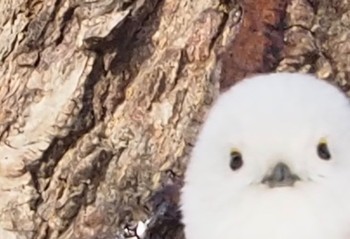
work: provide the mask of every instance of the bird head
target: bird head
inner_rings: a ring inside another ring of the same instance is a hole
[[[182,194],[182,205],[185,223],[197,213],[199,221],[205,210],[210,211],[218,209],[222,205],[238,203],[247,195],[252,195],[256,192],[273,193],[284,191],[291,193],[308,188],[315,191],[318,187],[336,188],[341,180],[350,180],[350,104],[345,94],[329,83],[307,74],[295,73],[270,73],[272,74],[257,75],[240,82],[221,95],[213,105],[203,125],[192,153],[185,176],[185,184]]]

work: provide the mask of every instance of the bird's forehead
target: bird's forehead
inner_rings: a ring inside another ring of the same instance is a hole
[[[262,118],[258,123],[254,124],[249,124],[249,122],[245,122],[242,124],[238,124],[230,129],[226,130],[228,136],[228,140],[231,145],[243,146],[254,146],[257,150],[260,146],[263,149],[270,150],[269,146],[278,149],[290,148],[294,145],[302,145],[307,143],[311,141],[320,140],[320,138],[327,136],[327,131],[322,128],[315,128],[310,125],[309,127],[298,124],[294,124],[290,125],[279,122],[278,121],[264,122]]]
[[[232,125],[242,128],[247,132],[252,130],[258,132],[283,131],[287,133],[293,133],[295,129],[310,131],[320,130],[339,123],[349,122],[350,109],[348,100],[332,86],[322,83],[320,89],[316,89],[319,82],[311,82],[310,85],[297,84],[298,82],[291,84],[275,81],[269,90],[266,86],[260,86],[257,82],[257,86],[251,83],[246,86],[242,86],[225,96],[217,110],[222,116],[223,124],[227,126]],[[310,88],[315,85],[316,88]]]
[[[292,102],[278,103],[268,102],[264,104],[260,101],[256,101],[252,106],[246,105],[247,106],[238,105],[223,118],[226,122],[222,123],[232,129],[231,132],[237,134],[241,133],[247,136],[255,137],[260,135],[265,137],[270,136],[270,137],[275,136],[277,137],[286,136],[306,135],[314,133],[321,133],[326,130],[335,123],[337,119],[330,115],[328,109],[320,109],[318,105],[307,107],[309,106],[292,105]]]
[[[267,77],[265,76],[257,77],[237,85],[221,96],[216,105],[213,109],[209,118],[208,129],[209,135],[216,139],[221,138],[224,143],[229,138],[230,142],[242,141],[256,144],[267,145],[276,145],[291,144],[295,141],[300,143],[313,141],[317,140],[330,134],[337,134],[343,131],[350,131],[350,107],[348,99],[337,89],[333,86],[309,76],[297,74],[277,74]]]
[[[262,151],[274,149],[282,151],[289,151],[294,148],[300,148],[301,145],[317,144],[322,138],[328,138],[339,132],[337,125],[332,123],[330,120],[325,117],[314,115],[298,114],[298,110],[293,113],[291,111],[284,114],[280,112],[273,115],[263,115],[259,117],[255,117],[253,116],[240,118],[227,129],[226,130],[230,144],[245,147],[254,147],[257,151],[260,147]]]
[[[238,107],[222,118],[223,122],[220,123],[221,131],[223,134],[227,134],[230,138],[239,140],[259,143],[263,144],[272,143],[277,146],[279,144],[289,144],[297,141],[302,144],[304,140],[318,140],[322,137],[327,137],[327,135],[337,133],[344,123],[349,127],[350,117],[346,121],[342,120],[343,116],[327,109],[317,109],[310,107],[304,107],[303,111],[299,107],[292,108],[274,107],[270,106],[266,107],[241,109]],[[256,107],[260,106],[257,102]],[[320,107],[316,105],[315,107]]]

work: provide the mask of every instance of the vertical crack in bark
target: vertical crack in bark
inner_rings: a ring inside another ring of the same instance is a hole
[[[230,40],[229,44],[225,48],[219,59],[221,66],[220,80],[221,84],[221,90],[225,90],[236,82],[251,74],[268,72],[274,69],[282,58],[283,41],[284,35],[283,29],[286,15],[286,11],[289,0],[246,0],[242,2],[243,16],[239,31],[234,38]]]
[[[27,167],[32,176],[35,187],[40,195],[47,189],[46,187],[50,184],[50,180],[45,184],[41,185],[40,182],[43,179],[50,179],[57,165],[67,151],[75,147],[80,138],[88,134],[89,131],[94,128],[96,123],[95,120],[93,103],[94,91],[94,87],[100,78],[100,75],[103,74],[103,65],[102,58],[96,58],[94,65],[91,72],[85,82],[82,98],[83,106],[72,127],[71,130],[67,136],[63,138],[57,138],[53,139],[48,149],[44,152],[42,158]],[[101,158],[105,158],[106,162],[101,165],[96,170],[100,167],[99,172],[102,173],[106,170],[108,163],[112,157],[107,155]],[[35,211],[43,203],[47,203],[49,202],[44,202],[42,196],[31,206]],[[65,210],[68,212],[73,213],[70,218],[63,218],[67,224],[73,219],[73,215],[79,211],[79,206],[73,210]],[[72,199],[81,200],[86,197],[87,187]],[[103,179],[103,175],[96,175],[90,179],[96,184],[96,176]],[[84,203],[74,203],[83,207]],[[111,153],[105,152],[105,153],[109,154]]]

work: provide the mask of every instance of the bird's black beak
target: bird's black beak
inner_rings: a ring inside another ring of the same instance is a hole
[[[262,181],[263,184],[267,184],[270,188],[279,187],[289,187],[293,186],[296,181],[300,180],[300,179],[297,175],[293,174],[288,166],[284,163],[278,163],[273,169],[271,173],[264,177]]]

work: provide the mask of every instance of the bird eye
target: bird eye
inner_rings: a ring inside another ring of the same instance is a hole
[[[235,171],[242,167],[243,163],[243,161],[241,153],[235,150],[233,150],[232,152],[231,150],[230,157],[230,165],[231,169]]]
[[[323,140],[318,144],[317,148],[317,152],[319,157],[324,160],[329,160],[331,159],[331,155],[328,148],[327,143],[327,142]]]

